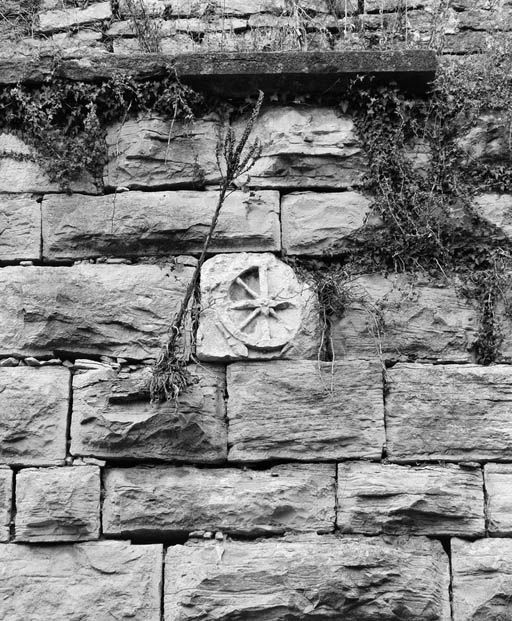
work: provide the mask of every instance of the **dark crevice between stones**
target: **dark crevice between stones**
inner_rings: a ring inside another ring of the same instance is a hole
[[[11,468],[12,474],[12,484],[11,505],[10,512],[9,535],[9,542],[13,542],[15,538],[15,528],[16,506],[16,471]]]
[[[69,379],[69,389],[68,408],[66,424],[65,440],[66,442],[66,463],[72,464],[72,457],[70,452],[71,440],[71,424],[73,405],[73,374],[74,373],[70,372]]]

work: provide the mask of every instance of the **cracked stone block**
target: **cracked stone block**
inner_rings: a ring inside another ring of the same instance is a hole
[[[370,535],[387,534],[397,535],[484,536],[485,532],[483,480],[481,470],[464,468],[454,465],[441,466],[431,465],[414,467],[363,462],[338,464],[338,500],[337,525],[341,532]]]
[[[504,621],[511,618],[512,610],[512,539],[491,539],[487,538],[471,542],[459,539],[452,539],[451,549],[453,584],[453,621]]]
[[[94,198],[75,195],[47,195],[43,201],[43,256],[52,260],[118,255],[124,257],[189,253],[200,253],[209,229],[218,199],[218,191],[136,192],[132,191]],[[280,251],[279,193],[271,191],[246,193],[236,192],[229,196],[224,204],[209,248],[209,252],[271,251]],[[0,201],[0,228],[3,208]],[[2,237],[0,231],[0,259]]]
[[[40,259],[41,225],[40,205],[33,198],[24,195],[20,196],[9,194],[0,194],[0,261],[36,260]]]
[[[0,466],[0,542],[5,542],[9,540],[10,533],[11,511],[13,492],[13,473],[11,469],[5,466]]]
[[[69,370],[62,368],[1,367],[0,372],[0,410],[3,414],[0,418],[0,463],[18,466],[39,466],[62,465],[66,455],[66,431],[70,392]]]
[[[321,188],[344,189],[360,185],[366,171],[366,160],[357,136],[352,118],[346,115],[339,114],[334,108],[308,108],[297,106],[293,107],[274,107],[262,111],[255,124],[251,137],[252,142],[258,138],[262,147],[261,155],[245,177],[240,178],[238,183],[261,189]],[[235,132],[240,135],[248,119],[242,119],[234,124]]]
[[[287,619],[326,619],[350,621],[365,621],[406,619],[410,621],[448,621],[450,617],[448,559],[439,542],[420,537],[403,540],[385,541],[379,538],[340,538],[329,535],[310,535],[246,542],[197,542],[169,547],[167,552],[165,566],[164,607],[166,621],[178,621],[207,619],[258,619],[272,621]]]
[[[323,461],[356,458],[380,459],[384,442],[384,423],[382,370],[379,364],[363,361],[356,363],[320,363],[315,361],[271,362],[230,364],[227,371],[228,399],[228,426],[229,460],[235,462],[251,462],[275,460]]]
[[[103,531],[108,536],[122,537],[139,536],[170,536],[185,535],[196,530],[219,531],[233,535],[252,536],[311,531],[316,532],[333,532],[335,517],[335,467],[331,464],[286,464],[263,471],[231,469],[200,469],[192,466],[174,467],[167,466],[107,469],[105,479],[105,499],[103,507]]]
[[[458,293],[458,281],[448,284],[422,279],[418,276],[398,274],[387,277],[379,274],[356,276],[342,287],[348,301],[342,316],[334,318],[331,333],[333,348],[336,358],[374,358],[381,356],[388,360],[434,360],[454,362],[473,361],[472,347],[476,339],[478,327],[478,313],[476,307]]]
[[[73,467],[39,469],[31,468],[21,470],[16,476],[16,541],[33,542],[84,541],[100,538],[100,469],[95,466],[79,466]]]
[[[217,183],[220,179],[216,156],[216,149],[221,121],[215,114],[191,122],[167,120],[156,116],[148,116],[127,119],[122,123],[115,124],[108,129],[106,139],[109,156],[104,179],[105,185],[113,188],[124,187],[132,189],[155,189],[193,187],[201,187],[206,183]]]
[[[316,296],[311,286],[298,280],[292,268],[271,254],[241,253],[237,254],[219,254],[205,262],[201,271],[201,310],[197,339],[197,353],[200,360],[223,361],[246,359],[304,358],[317,358],[320,345],[319,319]]]
[[[489,535],[499,537],[507,537],[512,535],[512,464],[485,464],[484,469],[485,485],[487,497],[486,507]]]
[[[42,546],[38,545],[6,544],[0,546],[0,562],[2,569],[0,576],[0,615],[2,619],[13,621],[46,621],[50,619],[76,619],[100,621],[126,620],[135,621],[161,621],[160,610],[163,552],[163,545],[135,545],[122,541],[102,541],[67,545]]]
[[[147,459],[199,463],[219,463],[227,458],[227,433],[224,398],[225,373],[222,368],[210,365],[190,366],[194,382],[179,398],[178,407],[174,402],[150,403],[148,388],[151,375],[150,367],[129,373],[117,373],[108,367],[76,374],[73,379],[73,413],[71,427],[71,454],[79,456],[90,456],[102,459],[129,459],[142,460]]]
[[[173,265],[162,267],[155,265],[119,265],[83,264],[70,267],[5,267],[0,270],[0,289],[3,293],[3,304],[0,308],[0,356],[16,355],[29,356],[49,355],[56,351],[69,352],[78,357],[104,355],[134,359],[144,359],[158,354],[193,273],[196,260],[190,257],[177,257]]]
[[[504,461],[512,459],[512,419],[510,415],[510,404],[512,393],[512,367],[507,365],[480,366],[471,364],[463,365],[399,364],[387,371],[386,423],[388,458],[394,462],[413,462],[421,460],[448,460],[468,462],[495,460]]]

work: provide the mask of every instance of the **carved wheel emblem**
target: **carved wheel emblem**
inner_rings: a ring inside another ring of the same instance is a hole
[[[269,274],[269,268],[265,264],[257,267],[252,267],[239,274],[232,282],[228,294],[229,302],[227,306],[224,324],[231,334],[253,349],[279,349],[291,340],[298,330],[300,325],[300,309],[296,301],[297,294],[291,294],[288,286],[279,287],[274,275]]]

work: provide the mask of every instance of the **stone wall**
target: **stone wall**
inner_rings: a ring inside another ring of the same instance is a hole
[[[364,181],[369,165],[351,116],[325,104],[301,101],[265,104],[253,132],[262,142],[262,155],[226,201],[200,276],[198,321],[188,324],[180,349],[193,352],[192,383],[176,402],[150,403],[148,388],[151,372],[193,273],[217,202],[219,174],[214,156],[219,127],[230,122],[216,113],[183,125],[154,115],[131,117],[107,128],[108,159],[101,182],[84,177],[64,193],[27,154],[31,149],[17,135],[0,134],[0,462],[0,618],[8,621],[131,620],[144,621],[224,620],[473,621],[512,619],[512,324],[506,308],[495,309],[504,334],[492,366],[476,364],[475,350],[480,318],[476,302],[462,295],[459,278],[421,273],[360,273],[350,281],[348,303],[325,331],[315,289],[294,266],[298,258],[329,262],[347,249],[348,238],[365,224],[376,227]],[[43,0],[33,19],[33,33],[1,56],[52,52],[88,63],[87,54],[128,54],[142,47],[131,16],[134,6],[157,25],[163,52],[250,48],[291,34],[298,18],[286,1],[183,2],[171,0],[71,3]],[[347,3],[347,14],[333,14],[329,3],[300,0],[299,6],[314,23],[285,47],[318,49],[373,45],[383,19],[392,35],[396,21],[407,19],[408,43],[423,45],[432,34],[443,38],[446,54],[478,51],[495,29],[509,30],[511,3],[413,0],[407,4],[392,0]],[[472,207],[503,239],[512,235],[512,194],[480,193]],[[499,129],[484,122],[469,146],[480,153],[499,147]],[[6,15],[18,24],[24,3],[7,0]],[[231,122],[239,136],[247,117]],[[198,167],[204,188],[197,190]]]

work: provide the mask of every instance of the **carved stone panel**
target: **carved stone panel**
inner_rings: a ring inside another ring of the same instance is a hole
[[[267,359],[279,358],[313,358],[317,356],[319,344],[319,323],[314,291],[308,285],[299,282],[291,267],[280,261],[271,253],[259,254],[242,253],[234,255],[218,254],[203,265],[201,277],[201,299],[202,307],[197,340],[197,350],[199,358],[205,360]]]

